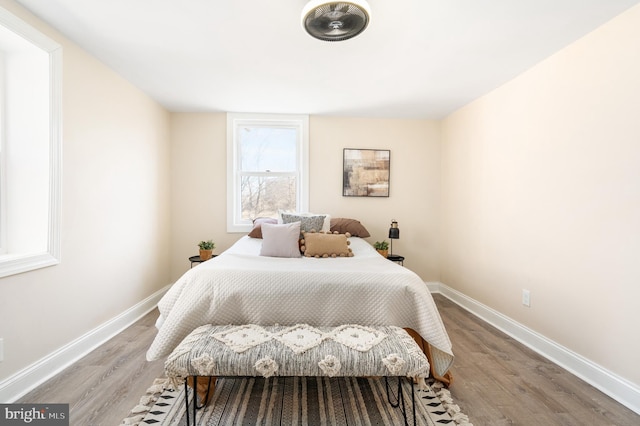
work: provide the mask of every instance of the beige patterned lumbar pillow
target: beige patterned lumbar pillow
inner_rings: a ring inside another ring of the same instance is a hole
[[[300,242],[300,249],[306,257],[326,258],[331,257],[353,257],[353,252],[349,247],[350,241],[348,240],[350,234],[327,233],[317,232],[303,232],[303,237]]]

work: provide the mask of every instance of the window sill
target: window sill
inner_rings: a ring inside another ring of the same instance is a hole
[[[60,260],[50,254],[45,252],[46,253],[10,254],[0,255],[0,278],[30,271],[59,264]]]

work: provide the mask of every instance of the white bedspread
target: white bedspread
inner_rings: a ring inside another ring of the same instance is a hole
[[[292,325],[303,323],[319,326],[335,326],[343,324],[392,325],[415,330],[431,345],[433,367],[442,376],[451,366],[453,359],[451,344],[431,295],[423,281],[413,272],[383,258],[365,241],[359,238],[350,238],[354,258],[275,258],[258,256],[262,240],[245,236],[224,253],[189,270],[170,288],[158,305],[161,315],[158,323],[159,331],[146,355],[149,361],[165,357],[196,327],[206,324],[222,325],[231,324]]]

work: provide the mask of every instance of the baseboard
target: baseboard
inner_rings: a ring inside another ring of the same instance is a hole
[[[441,283],[432,282],[427,284],[431,292],[441,294],[471,313],[578,377],[627,407],[640,415],[640,387],[598,365],[576,353],[564,347],[487,306]]]
[[[0,382],[0,401],[7,403],[14,402],[27,393],[54,376],[137,321],[156,307],[159,301],[170,286],[166,286],[132,307],[126,311],[89,332],[6,379]]]

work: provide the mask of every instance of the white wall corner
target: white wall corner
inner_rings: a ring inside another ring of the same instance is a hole
[[[172,285],[168,285],[117,316],[41,359],[31,365],[0,382],[0,401],[7,403],[12,403],[57,374],[133,324],[156,307],[159,301]]]
[[[596,388],[640,415],[640,387],[585,358],[489,307],[440,282],[426,282],[431,293],[439,293],[469,312],[513,338]]]

